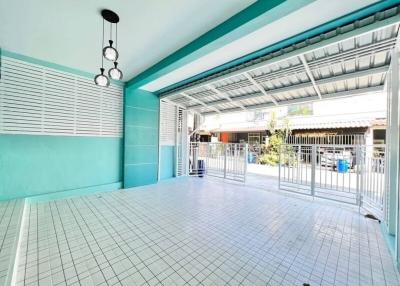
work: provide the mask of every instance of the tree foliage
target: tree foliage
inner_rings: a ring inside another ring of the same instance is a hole
[[[259,159],[259,163],[268,165],[275,166],[279,163],[279,155],[281,146],[284,144],[286,138],[291,134],[290,123],[288,118],[284,118],[282,128],[278,129],[277,122],[277,117],[275,112],[272,112],[270,118],[269,122],[267,124],[267,129],[270,135],[268,139],[268,144],[264,145],[262,150],[262,154]],[[290,148],[285,146],[284,148]]]

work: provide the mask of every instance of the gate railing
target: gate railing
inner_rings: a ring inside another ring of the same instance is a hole
[[[298,134],[294,135],[290,135],[286,137],[285,142],[286,144],[297,145],[317,144],[332,145],[365,145],[366,139],[364,134],[342,134],[332,135],[326,134],[322,135],[308,134]]]
[[[379,216],[382,216],[385,191],[385,145],[292,145],[286,144],[281,146],[279,173],[279,188],[307,195],[358,205],[367,208]]]
[[[235,143],[219,143],[197,142],[191,142],[189,149],[189,175],[194,176],[202,176],[207,175],[238,181],[245,182],[247,169],[247,159],[248,149],[247,144]]]

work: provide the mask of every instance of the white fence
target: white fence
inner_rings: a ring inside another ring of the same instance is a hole
[[[247,160],[247,155],[248,149],[247,144],[233,143],[209,143],[191,142],[189,150],[189,175],[196,176],[202,176],[206,175],[244,182],[246,178]]]
[[[280,155],[279,180],[279,188],[286,190],[313,196],[362,206],[368,209],[376,215],[382,218],[385,189],[385,145],[379,145],[367,146],[363,145],[282,145]]]
[[[290,135],[285,139],[286,144],[299,145],[306,144],[319,144],[348,145],[365,145],[366,139],[364,134],[349,134],[329,135],[325,134],[321,135],[307,134],[298,134],[294,135]]]

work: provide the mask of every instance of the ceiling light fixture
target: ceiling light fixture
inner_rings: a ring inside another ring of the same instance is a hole
[[[94,80],[96,84],[97,85],[105,87],[108,87],[110,83],[110,82],[109,78],[105,75],[104,74],[104,67],[100,68],[101,73],[95,76]]]
[[[109,86],[110,82],[109,78],[104,74],[105,69],[104,68],[104,58],[110,61],[114,62],[114,66],[108,72],[109,77],[115,80],[121,80],[123,75],[121,70],[117,68],[118,63],[116,61],[119,56],[117,49],[117,24],[119,21],[119,16],[114,12],[110,10],[104,9],[101,13],[103,20],[102,43],[102,48],[101,59],[102,63],[100,69],[101,73],[95,76],[94,80],[96,85],[103,86]],[[110,35],[109,46],[104,47],[104,25],[105,21],[110,22]],[[115,24],[115,49],[113,46],[114,41],[113,40],[113,24]]]
[[[122,72],[121,70],[117,68],[118,63],[116,62],[114,62],[114,68],[111,68],[108,73],[111,78],[115,80],[121,80],[123,76]]]

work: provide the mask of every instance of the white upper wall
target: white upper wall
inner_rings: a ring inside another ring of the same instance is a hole
[[[382,117],[386,117],[387,104],[386,101],[386,93],[380,93],[378,94],[371,94],[337,99],[317,101],[309,104],[313,104],[313,115],[299,116],[290,116],[291,122],[295,123],[296,118],[309,117],[338,116],[339,119],[341,115],[355,115],[351,118]],[[282,106],[254,111],[230,113],[224,114],[209,115],[204,117],[204,124],[202,129],[209,130],[230,126],[234,126],[235,123],[244,123],[255,122],[255,113],[266,113],[257,121],[263,121],[267,122],[269,120],[271,112],[276,112],[278,118],[286,117],[288,106]],[[257,123],[257,127],[261,124]]]

